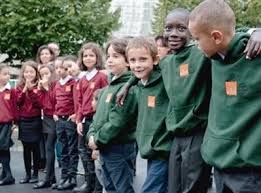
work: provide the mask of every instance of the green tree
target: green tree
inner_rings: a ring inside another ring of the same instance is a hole
[[[103,44],[110,35],[111,31],[115,29],[120,25],[118,21],[120,14],[119,9],[114,12],[110,12],[110,6],[111,0],[30,0],[1,0],[0,9],[0,52],[9,54],[11,59],[19,59],[34,58],[38,47],[51,41],[58,42],[60,45],[63,53],[76,53],[84,41],[94,41],[98,43]]]
[[[259,0],[227,0],[227,1],[230,5],[234,11],[236,16],[237,27],[241,27],[245,26],[250,27],[257,27],[261,25],[261,1]],[[164,20],[168,13],[170,11],[175,8],[180,7],[185,8],[189,10],[191,10],[203,0],[159,0],[158,4],[156,6],[154,11],[155,15],[153,24],[153,31],[155,35],[162,34],[163,32],[164,24]]]

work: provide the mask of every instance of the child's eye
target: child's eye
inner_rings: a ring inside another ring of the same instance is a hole
[[[171,31],[172,29],[172,27],[170,26],[165,26],[164,30],[167,32]]]
[[[178,29],[180,32],[183,32],[187,29],[185,27],[181,26],[179,26]]]

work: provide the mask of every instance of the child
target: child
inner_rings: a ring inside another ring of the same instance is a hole
[[[166,39],[162,36],[157,36],[156,35],[155,40],[157,46],[158,52],[159,57],[162,58],[169,54],[170,50],[167,44]]]
[[[169,100],[166,92],[160,72],[156,66],[159,60],[157,49],[155,42],[142,37],[138,37],[130,40],[126,52],[131,69],[135,76],[140,79],[137,90],[137,98],[139,99],[138,106],[139,111],[137,125],[136,138],[141,157],[148,160],[147,169],[147,176],[141,191],[143,193],[167,193],[168,173],[168,161],[172,138],[166,127],[166,110],[169,104]]]
[[[2,172],[0,176],[0,186],[8,185],[16,183],[15,182],[15,180],[12,175],[10,165],[10,149],[9,149],[13,144],[13,142],[11,138],[12,133],[12,129],[13,123],[17,121],[18,117],[17,116],[16,97],[15,90],[11,89],[11,85],[9,83],[10,75],[9,68],[8,66],[4,64],[0,64],[0,104],[1,108],[0,119],[0,162],[2,165]]]
[[[39,69],[40,79],[38,82],[38,91],[37,96],[40,104],[43,111],[43,122],[42,120],[43,130],[44,140],[46,147],[46,174],[44,179],[33,186],[34,189],[47,188],[51,186],[56,182],[54,166],[55,164],[55,152],[56,132],[55,128],[56,128],[55,122],[53,118],[55,102],[54,93],[55,80],[55,76],[54,67],[50,65],[42,65]]]
[[[25,178],[20,181],[21,184],[26,183],[36,183],[38,180],[38,164],[40,159],[40,155],[39,142],[42,135],[42,131],[41,108],[36,97],[37,89],[37,83],[38,79],[37,64],[33,61],[30,60],[23,63],[20,74],[20,77],[16,91],[17,91],[17,101],[19,112],[19,138],[22,142],[24,150],[23,154],[24,158],[24,162],[26,173]],[[33,154],[33,176],[31,176],[31,154]]]
[[[214,174],[216,182],[216,188],[218,193],[224,193],[229,192],[233,193],[246,192],[256,193],[260,192],[261,186],[261,142],[261,118],[260,114],[261,100],[261,78],[260,74],[261,70],[261,59],[260,57],[247,61],[244,52],[249,35],[243,33],[239,34],[235,34],[235,17],[233,11],[225,1],[211,0],[206,0],[201,3],[192,11],[189,22],[189,28],[192,35],[198,43],[200,48],[206,55],[212,59],[212,93],[210,105],[208,125],[202,146],[202,155],[205,161],[214,167]]]
[[[42,45],[42,46],[38,48],[37,54],[36,57],[36,61],[39,66],[42,65],[52,64],[53,66],[53,62],[55,59],[55,55],[52,49],[46,45]]]
[[[49,42],[47,46],[53,50],[55,58],[59,57],[61,51],[60,48],[59,44],[56,42],[50,42],[50,44]]]
[[[88,133],[89,147],[93,150],[100,149],[100,158],[102,162],[102,173],[104,180],[104,187],[107,192],[122,192],[134,193],[133,184],[134,169],[133,160],[136,156],[136,147],[134,134],[136,126],[136,107],[137,101],[134,93],[132,93],[128,96],[125,104],[123,107],[119,107],[116,103],[116,95],[119,90],[126,82],[130,78],[131,74],[128,70],[128,65],[125,53],[127,42],[125,39],[115,39],[110,41],[106,47],[107,63],[108,68],[113,75],[112,81],[110,82],[109,86],[103,89],[100,95],[96,111],[93,122]]]
[[[85,141],[84,137],[89,130],[89,127],[92,122],[94,111],[91,104],[92,100],[93,92],[98,89],[105,87],[108,84],[106,75],[100,72],[102,68],[102,54],[101,50],[97,44],[93,43],[84,44],[79,52],[79,62],[81,70],[86,72],[86,73],[79,82],[78,88],[79,95],[77,104],[78,108],[77,115],[77,130],[79,135],[78,138],[78,149],[81,157],[84,170],[85,174],[85,180],[84,184],[80,187],[74,189],[73,193],[96,192],[102,192],[102,187],[97,179],[95,175],[95,171],[94,162],[91,157],[92,150],[85,146]]]
[[[62,144],[61,161],[61,169],[62,167],[61,175],[61,179],[57,187],[58,190],[65,190],[74,188],[76,185],[76,175],[78,163],[77,138],[76,126],[75,121],[75,116],[73,94],[73,89],[75,84],[75,80],[68,74],[68,65],[69,61],[64,57],[62,64],[56,63],[56,72],[59,79],[55,86],[55,101],[56,99],[55,111],[53,117],[56,122],[56,132],[58,140]]]

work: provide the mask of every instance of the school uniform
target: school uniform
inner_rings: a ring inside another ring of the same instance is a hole
[[[141,193],[167,193],[168,181],[168,162],[171,145],[172,141],[172,137],[171,133],[167,130],[166,125],[166,117],[167,113],[166,110],[169,104],[169,100],[164,86],[162,78],[161,73],[156,67],[151,73],[147,82],[141,81],[138,84],[136,94],[137,92],[138,104],[138,117],[136,134],[136,138],[141,157],[147,160],[148,163],[147,168],[147,176],[142,188]]]
[[[43,131],[42,129],[44,139],[46,156],[45,154],[46,160],[46,174],[44,179],[43,182],[40,182],[33,187],[36,188],[41,188],[41,183],[42,185],[44,181],[45,182],[45,186],[49,186],[56,181],[55,174],[55,153],[56,131],[56,124],[53,118],[55,103],[55,90],[54,90],[56,82],[52,82],[50,86],[48,91],[42,90],[38,90],[37,96],[43,112],[43,118],[42,123]]]
[[[209,104],[211,92],[211,64],[209,59],[205,57],[201,51],[194,45],[188,45],[178,52],[178,53],[167,56],[160,61],[160,67],[165,88],[170,101],[168,109],[168,114],[166,122],[168,131],[171,131],[174,136],[169,161],[169,193],[179,193],[192,192],[206,193],[208,188],[211,169],[207,164],[205,164],[201,156],[200,149],[207,123]]]
[[[1,108],[0,119],[0,162],[2,165],[2,172],[0,178],[0,186],[2,185],[13,184],[15,180],[14,179],[11,172],[10,163],[10,147],[14,144],[11,138],[13,122],[17,122],[18,118],[17,110],[16,105],[16,95],[15,90],[11,89],[11,87],[9,83],[5,85],[5,87],[1,90],[0,91],[0,104]]]
[[[86,147],[86,142],[84,138],[88,131],[89,131],[89,127],[92,122],[93,116],[95,112],[92,107],[93,94],[95,90],[105,87],[108,84],[106,75],[100,72],[96,69],[91,70],[93,71],[88,71],[79,81],[77,85],[78,95],[77,101],[75,101],[77,105],[77,123],[83,122],[83,136],[78,135],[78,146],[79,154],[82,160],[82,164],[84,169],[85,175],[85,183],[79,188],[74,189],[74,192],[83,192],[83,188],[85,192],[90,192],[97,188],[102,189],[101,185],[95,175],[95,169],[94,162],[91,156],[92,152],[91,148]],[[100,187],[94,187],[98,185]]]
[[[250,192],[255,193],[260,192],[261,186],[261,127],[261,69],[261,58],[259,57],[248,61],[243,53],[250,36],[242,33],[235,35],[229,44],[226,55],[218,54],[212,57],[212,96],[210,105],[208,125],[204,139],[201,152],[205,161],[214,167],[214,175],[217,182],[217,192],[223,193],[228,191],[233,193],[246,192]]]
[[[134,132],[136,127],[137,101],[134,93],[130,93],[126,99],[124,106],[120,107],[116,105],[116,94],[132,75],[129,71],[118,77],[114,77],[108,86],[101,91],[96,112],[94,116],[93,122],[86,137],[94,136],[94,139],[100,151],[100,157],[102,164],[102,172],[104,180],[104,187],[107,192],[134,192],[133,185],[134,166],[132,161],[136,156],[136,148]]]
[[[33,172],[33,182],[38,180],[38,170],[40,157],[40,153],[39,142],[41,138],[42,134],[42,130],[41,109],[40,105],[38,102],[36,94],[38,91],[36,85],[32,89],[25,91],[27,92],[22,92],[23,88],[21,86],[16,89],[17,99],[17,103],[19,111],[19,135],[18,139],[21,140],[24,148],[24,161],[26,173],[26,177],[19,183],[28,183],[31,178],[31,153],[33,153],[33,167],[34,165]]]
[[[74,114],[73,88],[75,84],[75,80],[72,77],[68,76],[64,79],[60,79],[56,84],[55,89],[55,102],[56,100],[55,110],[54,114],[58,116],[58,120],[56,123],[56,131],[58,140],[61,144],[62,148],[61,157],[61,167],[62,169],[61,174],[61,178],[63,182],[68,181],[67,185],[71,188],[76,185],[76,175],[78,163],[77,137],[76,124],[70,120],[69,122],[67,119]],[[57,186],[60,190],[69,188],[66,186]],[[59,184],[62,185],[62,183]]]

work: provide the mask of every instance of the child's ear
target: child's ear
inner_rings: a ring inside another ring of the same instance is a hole
[[[154,59],[153,63],[154,65],[158,65],[158,64],[160,60],[160,58],[158,54]]]
[[[222,43],[224,39],[223,33],[219,31],[215,30],[211,32],[211,36],[215,43],[218,45]]]

